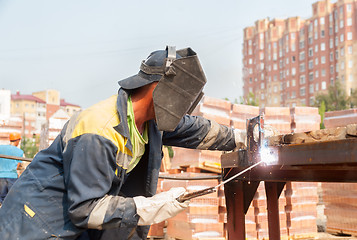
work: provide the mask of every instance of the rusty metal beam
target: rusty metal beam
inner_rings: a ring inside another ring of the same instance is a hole
[[[242,181],[233,181],[226,184],[224,189],[226,202],[227,214],[227,218],[230,221],[227,221],[227,225],[228,239],[231,240],[245,240],[245,223],[244,200],[244,196],[245,194]]]

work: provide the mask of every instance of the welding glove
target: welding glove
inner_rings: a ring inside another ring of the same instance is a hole
[[[150,225],[161,222],[167,219],[176,215],[180,212],[187,208],[189,204],[189,200],[182,203],[179,202],[175,199],[185,193],[185,189],[181,187],[177,188],[172,188],[166,192],[162,192],[157,194],[152,197],[147,198],[142,196],[135,197],[133,198],[136,206],[137,213],[140,217],[138,223],[139,226],[146,225]]]
[[[237,149],[245,148],[247,143],[247,137],[246,130],[236,129],[234,129],[234,136],[235,140],[236,148]]]

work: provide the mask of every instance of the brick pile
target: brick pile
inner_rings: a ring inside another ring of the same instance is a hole
[[[324,211],[326,218],[326,232],[337,234],[343,233],[357,236],[357,183],[322,183],[322,196],[325,207]],[[357,108],[353,109],[327,112],[325,114],[324,124],[326,128],[334,128],[357,123]]]
[[[287,134],[291,133],[291,121],[290,108],[288,107],[266,107],[261,109],[260,110],[260,114],[264,114],[264,123],[265,125],[269,125],[274,128],[278,130],[281,134]]]
[[[286,201],[285,209],[286,217],[286,224],[288,236],[293,238],[313,236],[317,231],[317,225],[316,221],[317,217],[317,206],[319,198],[317,188],[318,184],[315,182],[310,183],[300,182],[287,182],[285,189],[284,194]]]
[[[324,212],[326,217],[326,231],[333,234],[350,234],[357,237],[357,184],[353,183],[322,183],[323,195],[323,199],[325,206]]]
[[[190,200],[190,204],[188,208],[173,218],[168,219],[167,224],[167,236],[180,239],[204,239],[208,238],[219,239],[224,239],[225,234],[224,223],[221,219],[220,210],[220,205],[222,202],[222,197],[220,193],[222,189],[217,192],[211,193],[207,195],[196,198]],[[163,191],[167,191],[173,187],[182,187],[186,188],[187,192],[193,192],[218,185],[218,179],[200,180],[175,180],[163,179],[161,187]],[[189,177],[198,177],[216,175],[209,173],[193,173],[186,172],[178,174],[170,174],[170,176]]]
[[[357,123],[357,108],[353,109],[349,109],[345,110],[335,111],[326,112],[325,115],[324,122],[325,128],[330,128],[341,127],[345,126],[349,124]]]
[[[298,133],[299,132],[304,132],[314,130],[319,130],[320,128],[321,118],[318,112],[318,108],[312,107],[295,107],[290,109],[291,117],[291,128],[292,132]]]

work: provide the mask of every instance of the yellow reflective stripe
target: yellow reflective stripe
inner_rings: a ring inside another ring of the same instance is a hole
[[[30,209],[25,203],[24,208],[25,212],[31,217],[34,217],[35,213],[32,209]]]

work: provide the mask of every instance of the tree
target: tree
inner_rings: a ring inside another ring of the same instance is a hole
[[[316,96],[315,100],[315,106],[320,107],[320,106],[324,101],[325,107],[325,111],[331,111],[342,110],[347,109],[350,105],[350,98],[349,98],[339,82],[337,82],[333,85],[330,85],[327,93],[321,93]]]
[[[240,97],[240,104],[242,104],[254,106],[259,106],[259,100],[255,97],[254,93],[250,92],[249,91],[248,97],[244,98],[245,97]]]
[[[29,158],[33,158],[37,153],[38,151],[39,141],[39,137],[34,136],[33,138],[29,138],[23,137],[22,141],[21,142],[21,149],[24,151],[25,157]]]

